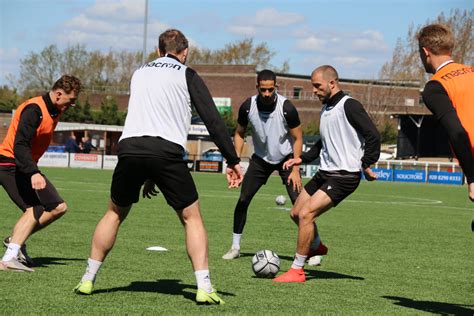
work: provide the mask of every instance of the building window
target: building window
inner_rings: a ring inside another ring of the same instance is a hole
[[[296,99],[301,99],[302,97],[302,92],[303,88],[301,87],[294,87],[293,90],[293,98]]]

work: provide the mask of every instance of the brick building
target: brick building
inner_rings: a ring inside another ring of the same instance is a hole
[[[387,81],[353,80],[340,78],[340,83],[343,90],[362,102],[368,112],[375,114],[379,113],[385,117],[398,113],[413,114],[429,114],[428,110],[419,102],[420,94],[418,84],[410,83],[395,84]],[[255,85],[257,74],[256,65],[191,65],[199,74],[208,86],[212,96],[216,98],[224,98],[230,101],[234,118],[237,117],[238,108],[247,98],[257,93]],[[299,111],[302,122],[305,125],[311,122],[318,122],[321,104],[317,98],[313,100],[312,88],[309,75],[277,74],[278,92],[292,100]],[[104,95],[86,91],[80,95],[82,102],[87,98],[93,107],[99,107]],[[112,95],[117,102],[120,110],[126,110],[129,94],[125,93]]]

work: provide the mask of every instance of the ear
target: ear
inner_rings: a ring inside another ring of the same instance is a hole
[[[426,47],[422,47],[422,49],[424,53],[425,56],[427,57],[431,55],[431,52]]]
[[[188,55],[189,51],[189,50],[190,49],[186,48],[184,49],[182,54],[183,54],[184,59],[185,61]]]
[[[165,53],[162,53],[159,49],[158,47],[156,50],[158,56],[160,57],[164,57],[165,55]]]

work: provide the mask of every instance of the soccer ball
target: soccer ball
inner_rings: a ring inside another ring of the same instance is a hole
[[[260,250],[253,256],[252,261],[252,267],[253,271],[257,277],[268,278],[273,278],[278,272],[280,268],[280,260],[277,254],[270,250]]]
[[[281,205],[280,206],[285,204],[286,203],[286,199],[285,196],[281,195],[278,195],[275,200],[275,202],[277,205]]]

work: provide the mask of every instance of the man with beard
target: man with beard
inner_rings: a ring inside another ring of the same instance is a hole
[[[376,180],[376,175],[369,166],[378,160],[380,153],[380,136],[375,126],[360,102],[344,94],[339,85],[339,80],[337,72],[332,66],[324,65],[317,68],[312,72],[311,81],[313,88],[313,92],[323,104],[320,120],[320,131],[321,139],[307,152],[300,157],[296,157],[285,162],[284,169],[291,168],[300,164],[311,162],[319,156],[321,160],[320,168],[313,178],[305,185],[290,213],[291,218],[298,223],[298,234],[296,254],[290,270],[274,279],[275,282],[305,282],[306,278],[303,267],[307,258],[310,254],[311,243],[318,236],[315,221],[322,214],[338,204],[355,191],[361,181],[361,170],[368,181]]]
[[[233,234],[232,248],[221,258],[229,260],[238,258],[240,254],[240,243],[246,221],[247,213],[250,202],[258,191],[267,181],[269,177],[274,171],[278,172],[293,204],[301,190],[301,178],[298,165],[288,170],[283,170],[283,164],[290,158],[299,158],[302,152],[302,130],[297,110],[289,100],[276,91],[277,86],[275,73],[269,70],[262,70],[257,76],[257,87],[258,94],[247,99],[240,107],[238,117],[238,123],[234,137],[234,147],[240,158],[244,143],[244,139],[249,122],[252,126],[252,132],[254,148],[254,153],[251,158],[248,169],[243,180],[240,196],[234,211]],[[314,246],[313,255],[323,255],[327,253],[327,248],[318,240]]]

